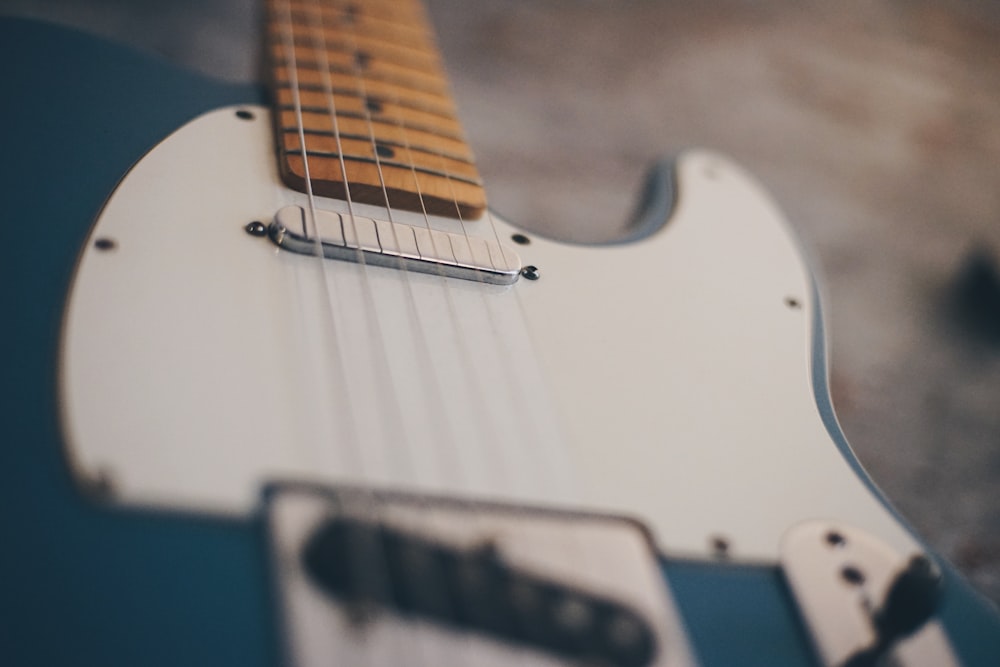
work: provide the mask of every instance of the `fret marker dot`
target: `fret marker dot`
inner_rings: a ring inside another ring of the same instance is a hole
[[[371,60],[371,56],[367,53],[362,51],[355,52],[355,62],[359,68],[363,69],[367,67]]]
[[[368,98],[365,103],[368,110],[373,113],[378,113],[382,112],[383,108],[382,104],[379,100]]]
[[[395,151],[391,147],[381,144],[376,144],[375,148],[376,152],[379,157],[388,158],[393,158],[395,155]]]

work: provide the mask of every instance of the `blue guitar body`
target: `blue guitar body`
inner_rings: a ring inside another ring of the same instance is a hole
[[[10,666],[95,665],[235,665],[246,667],[280,664],[279,624],[270,585],[264,526],[258,519],[206,518],[184,513],[109,507],[93,500],[76,482],[67,465],[58,389],[60,336],[67,293],[80,252],[105,201],[127,170],[168,134],[200,114],[227,105],[261,103],[261,91],[212,81],[99,40],[47,24],[7,19],[0,21],[0,62],[6,63],[0,82],[5,101],[0,107],[3,208],[7,232],[1,259],[4,363],[0,379],[3,413],[0,498],[0,660]],[[683,616],[699,659],[706,665],[805,665],[818,664],[779,568],[664,559],[663,572]],[[1000,618],[961,578],[948,569],[941,619],[964,665],[1000,665]],[[828,409],[825,382],[817,390],[816,402]]]

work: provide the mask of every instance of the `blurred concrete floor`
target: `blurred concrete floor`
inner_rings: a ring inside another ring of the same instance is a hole
[[[952,306],[956,277],[972,249],[1000,255],[1000,6],[986,0],[797,2],[716,0],[695,3],[613,0],[430,0],[429,6],[454,83],[456,95],[495,210],[532,229],[589,241],[612,238],[625,220],[646,165],[689,145],[711,147],[730,154],[757,175],[785,210],[810,252],[825,289],[834,400],[844,430],[867,470],[919,532],[995,601],[1000,601],[1000,342],[956,317]],[[258,8],[246,0],[156,2],[0,0],[0,9],[47,16],[133,43],[216,75],[245,80],[254,75]]]

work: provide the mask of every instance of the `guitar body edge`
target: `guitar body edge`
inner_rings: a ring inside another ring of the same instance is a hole
[[[279,665],[280,650],[271,603],[262,527],[256,517],[202,517],[156,510],[122,509],[89,500],[67,466],[58,382],[63,308],[80,251],[106,198],[129,167],[174,130],[200,114],[228,105],[260,102],[256,89],[218,84],[63,28],[4,18],[0,22],[0,55],[7,63],[32,63],[28,68],[13,67],[4,75],[8,97],[19,102],[0,109],[0,130],[7,153],[19,159],[2,163],[5,192],[16,194],[5,210],[18,232],[3,251],[3,309],[15,318],[4,327],[3,344],[11,354],[0,380],[0,393],[8,404],[2,460],[5,473],[0,520],[9,538],[0,556],[1,655],[14,665],[94,664],[111,665]],[[808,644],[777,568],[669,561],[664,566],[703,664],[811,664]],[[943,620],[961,657],[968,665],[995,665],[1000,652],[997,615],[950,569]],[[813,344],[816,397],[822,410],[826,394],[821,325],[817,318]],[[825,424],[843,448],[845,444],[830,411]]]

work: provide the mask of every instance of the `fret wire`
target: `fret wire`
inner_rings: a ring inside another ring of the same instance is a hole
[[[443,66],[440,60],[432,58],[414,49],[408,49],[413,53],[407,53],[405,49],[394,48],[390,45],[380,43],[366,44],[362,49],[352,49],[347,43],[333,41],[327,43],[327,54],[351,58],[359,51],[371,54],[377,54],[378,61],[398,67],[424,72],[431,69],[438,70]],[[281,48],[280,41],[276,38],[269,43],[272,48]],[[299,45],[298,49],[309,50],[315,50],[315,46]]]
[[[430,210],[443,215],[477,217],[485,207],[485,195],[472,156],[455,115],[454,104],[433,36],[418,3],[370,2],[366,3],[328,2],[323,6],[293,2],[283,18],[269,23],[268,55],[282,178],[294,189],[303,188],[305,159],[315,168],[309,181],[319,194],[337,198],[362,192],[366,203],[391,205],[414,210],[422,205],[420,191],[426,190]],[[288,131],[289,95],[299,96],[300,126]],[[297,38],[289,55],[279,48],[274,35],[282,30]],[[337,132],[338,146],[329,146],[330,113],[347,128]],[[320,104],[315,95],[321,92],[338,100],[336,107]],[[388,19],[368,12],[388,8]],[[305,31],[311,24],[315,39],[310,42]],[[361,9],[346,19],[345,8]],[[368,132],[362,134],[359,122],[367,122]],[[290,74],[291,66],[297,67],[294,80]],[[397,152],[405,147],[407,156]]]
[[[369,1],[364,4],[371,6],[380,6],[376,15],[366,11],[357,12],[356,17],[368,17],[388,22],[397,23],[401,25],[418,26],[427,31],[428,23],[425,15],[417,5],[402,5],[396,0],[383,3]],[[291,2],[289,6],[292,16],[306,14],[312,12],[320,14],[321,18],[329,18],[330,14],[336,19],[341,19],[348,8],[357,8],[357,4],[350,2],[341,3],[328,0],[324,4],[314,5],[307,3]]]
[[[439,127],[419,124],[406,123],[406,127],[430,134],[438,135],[450,139],[462,141],[463,137],[456,133],[443,130]],[[354,118],[364,120],[365,116],[364,113],[344,110],[337,110],[336,115],[340,117]],[[327,113],[326,109],[319,107],[309,107],[302,105],[302,111],[305,112],[319,114]],[[278,105],[278,109],[282,111],[292,111],[294,107],[290,105]],[[394,118],[387,116],[382,117],[388,119]]]
[[[420,46],[429,42],[429,32],[420,26],[402,22],[394,21],[371,15],[361,15],[356,20],[356,24],[370,28],[374,28],[396,43],[414,46]],[[308,21],[303,12],[292,12],[296,22],[292,23],[293,28],[301,26]]]
[[[376,134],[376,143],[387,145],[394,148],[407,149],[424,154],[436,156],[440,155],[457,162],[462,162],[474,166],[475,162],[471,160],[469,156],[464,156],[460,154],[439,149],[417,143],[407,142],[395,139],[387,139]],[[367,140],[369,135],[341,131],[340,136],[345,139],[356,140]],[[332,138],[328,130],[316,130],[304,128],[304,133],[311,136],[320,136]],[[282,126],[280,129],[283,134],[298,132],[296,127]]]
[[[388,72],[380,72],[369,70],[361,78],[365,80],[374,80],[408,89],[420,91],[438,95],[445,95],[450,93],[442,81],[439,86],[427,85],[427,81],[422,81],[405,76],[401,76]],[[320,66],[316,60],[297,60],[298,72],[320,72]],[[350,76],[355,76],[352,69],[331,63],[328,70],[332,73]],[[288,65],[281,57],[272,60],[272,67],[279,69],[287,69]]]
[[[331,148],[331,142],[324,141],[325,137],[313,137],[313,141],[306,140],[307,153],[321,156],[328,153],[338,155],[341,150],[345,157],[350,156],[375,160],[376,151],[383,164],[408,164],[401,162],[395,149],[386,150],[389,146],[370,136],[359,139],[350,139],[341,134],[341,146]],[[441,160],[440,153],[415,153],[411,151],[408,156],[412,159],[415,154],[421,159],[413,160],[415,165],[442,175],[455,176],[479,183],[478,173],[474,164],[463,160]],[[286,153],[300,152],[300,143],[297,136],[287,134],[283,136],[282,146]],[[437,158],[432,165],[430,158]]]
[[[407,127],[407,136],[411,133],[421,136],[426,137],[431,144],[443,142],[451,145],[454,153],[456,146],[459,150],[463,149],[471,156],[471,152],[462,138],[453,136],[448,136],[436,131]],[[329,132],[325,125],[329,118],[328,114],[316,113],[305,113],[304,118],[307,124],[306,130],[317,130],[321,132]],[[393,119],[382,118],[374,121],[383,132],[392,136],[399,132],[399,124]],[[279,110],[283,126],[294,125],[294,119],[288,110]],[[339,116],[342,122],[345,118],[348,125],[363,120],[353,116],[344,116]]]
[[[414,44],[401,43],[390,37],[377,34],[361,34],[357,41],[364,44],[366,48],[372,48],[376,50],[383,50],[407,52],[404,58],[425,60],[434,65],[441,65],[442,61],[437,51]],[[328,51],[352,51],[356,50],[346,45],[339,39],[335,37],[331,40],[327,40],[326,44]],[[280,36],[274,35],[271,40],[272,45],[280,42]],[[337,34],[334,30],[327,28],[326,32],[330,34]],[[302,30],[306,30],[305,26],[297,26]],[[292,34],[296,33],[294,26]]]
[[[399,107],[429,114],[457,122],[453,113],[449,110],[433,107],[414,100],[404,100],[396,97],[389,103]],[[359,95],[357,91],[333,86],[329,91],[336,95],[361,101],[374,101],[383,102],[385,95],[370,95],[364,100]],[[299,84],[300,96],[302,92],[321,94],[327,92],[318,86],[304,85]],[[286,92],[291,95],[291,85],[277,85],[279,92],[279,98]],[[316,105],[303,104],[303,108]],[[288,101],[281,101],[282,105],[287,105]]]
[[[437,67],[433,72],[415,65],[394,62],[381,58],[373,57],[370,64],[363,69],[366,73],[372,71],[374,67],[397,71],[402,70],[402,77],[414,76],[418,79],[430,80],[443,86],[445,83],[443,74]],[[296,61],[301,69],[303,63],[314,63],[318,61],[310,55],[317,52],[314,46],[296,46]],[[350,65],[345,67],[342,63],[332,59],[329,63],[331,71],[342,71],[347,68],[346,73],[354,73]],[[350,63],[353,54],[334,51],[327,51],[327,58],[340,58]]]

